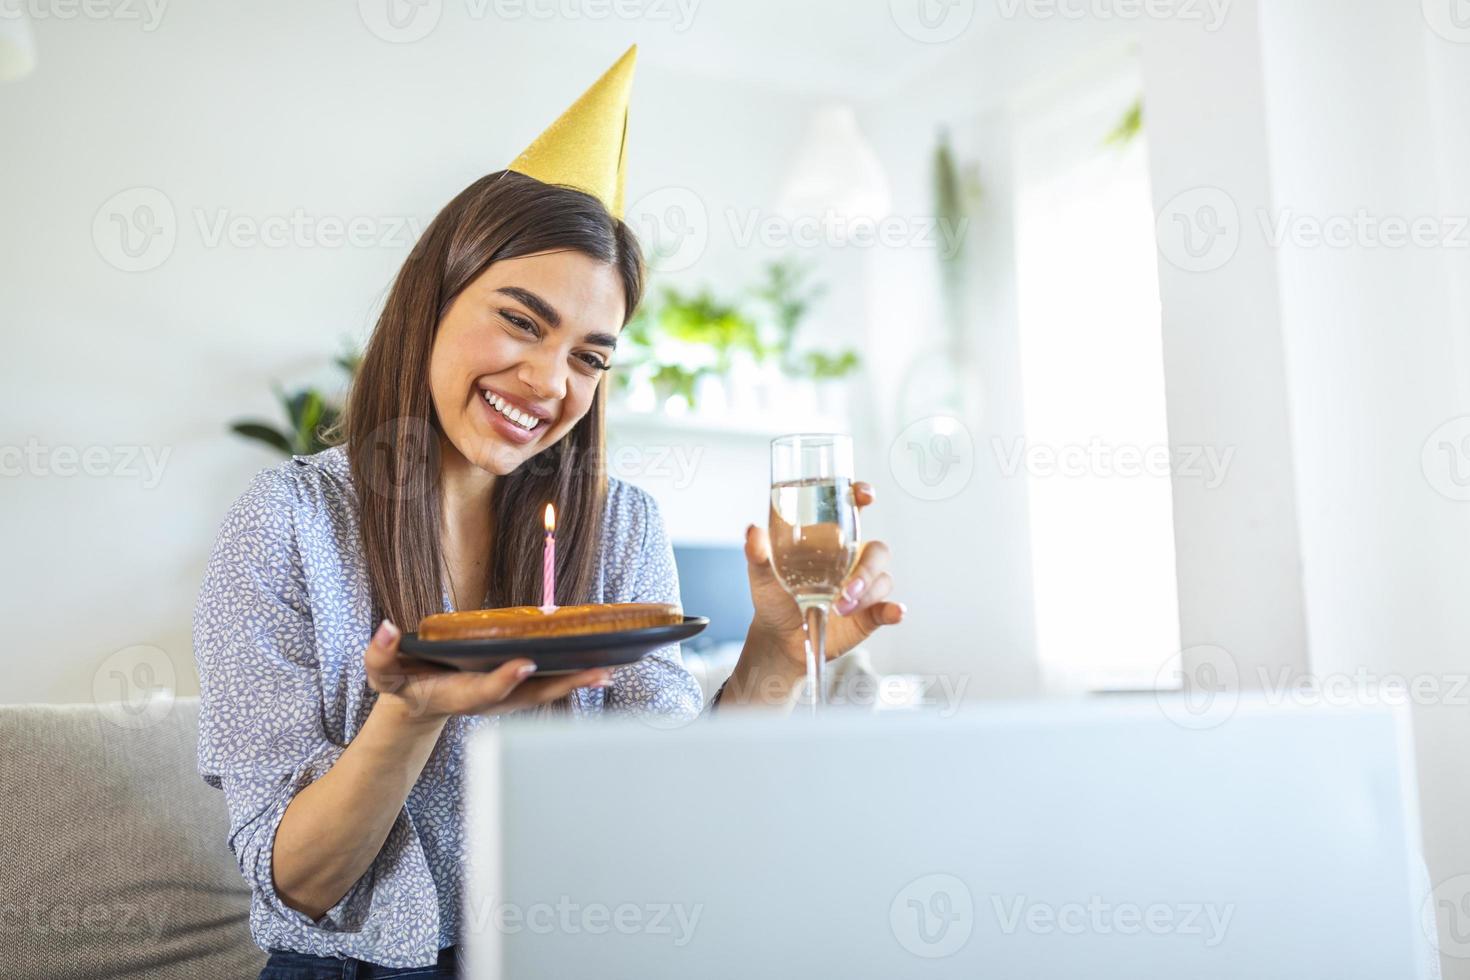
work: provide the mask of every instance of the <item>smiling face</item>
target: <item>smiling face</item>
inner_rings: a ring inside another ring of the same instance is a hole
[[[498,476],[506,475],[565,436],[590,409],[599,382],[609,365],[626,312],[624,290],[616,268],[574,250],[544,252],[494,262],[457,295],[440,323],[432,347],[429,368],[432,401],[446,441],[471,465]]]

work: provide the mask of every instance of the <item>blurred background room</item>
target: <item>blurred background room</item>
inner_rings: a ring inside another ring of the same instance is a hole
[[[905,623],[876,635],[863,651],[898,706],[1180,690],[1292,700],[1382,698],[1403,683],[1413,704],[1426,854],[1435,884],[1470,873],[1470,602],[1470,14],[1453,0],[866,0],[626,0],[348,0],[338,3],[0,0],[0,327],[4,341],[0,527],[9,646],[0,702],[86,702],[198,690],[189,630],[195,597],[220,518],[258,470],[319,446],[392,279],[420,230],[468,182],[502,166],[631,42],[640,54],[630,121],[627,214],[650,259],[650,288],[609,373],[609,470],[654,494],[677,549],[687,610],[711,609],[716,625],[690,658],[708,688],[745,631],[743,528],[766,522],[770,438],[784,432],[843,430],[855,436],[857,474],[877,489],[861,532],[890,543]],[[1441,914],[1441,929],[1470,927],[1464,907]],[[1446,957],[1446,976],[1470,976],[1470,960]]]

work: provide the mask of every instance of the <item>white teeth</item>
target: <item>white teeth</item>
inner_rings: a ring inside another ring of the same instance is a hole
[[[487,391],[484,396],[486,401],[499,411],[504,416],[527,430],[533,430],[539,423],[539,419],[515,409],[494,393]]]

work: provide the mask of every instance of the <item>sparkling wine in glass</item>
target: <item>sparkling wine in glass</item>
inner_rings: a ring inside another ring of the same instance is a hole
[[[825,660],[827,617],[844,581],[856,561],[859,545],[858,517],[852,489],[852,445],[850,437],[842,434],[795,434],[773,439],[769,531],[774,569],[782,585],[795,599],[805,618],[807,635],[807,680],[814,712],[823,699],[822,673]]]

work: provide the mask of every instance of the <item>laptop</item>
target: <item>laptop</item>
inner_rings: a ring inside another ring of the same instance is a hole
[[[470,848],[463,942],[469,978],[1004,978],[1008,980],[1264,980],[1429,978],[1435,969],[1407,716],[1395,707],[1283,707],[1244,703],[1225,721],[1204,730],[1150,697],[1085,703],[1016,704],[975,709],[954,716],[830,712],[816,719],[733,713],[668,732],[633,720],[502,727],[471,746],[468,816]]]

